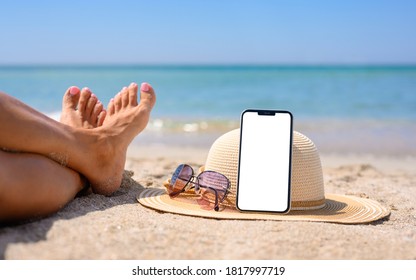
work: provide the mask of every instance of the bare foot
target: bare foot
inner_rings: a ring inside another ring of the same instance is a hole
[[[106,114],[102,104],[92,92],[87,88],[80,89],[72,85],[65,93],[63,97],[62,106],[62,111],[60,120],[62,124],[63,123],[73,127],[84,128],[89,129],[98,127],[102,125],[104,121]]]
[[[101,127],[93,130],[98,132],[98,138],[94,144],[94,150],[88,154],[97,156],[94,159],[94,166],[91,166],[85,174],[91,184],[93,191],[101,194],[110,195],[120,187],[126,158],[127,148],[132,141],[146,126],[149,120],[150,113],[155,103],[156,99],[153,88],[148,83],[141,83],[140,102],[137,102],[138,86],[136,83],[131,83],[128,87],[124,87],[109,103],[107,111],[107,115]]]

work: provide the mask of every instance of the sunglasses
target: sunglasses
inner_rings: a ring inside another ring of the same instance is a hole
[[[173,198],[190,189],[194,189],[196,194],[200,195],[200,204],[205,206],[208,209],[219,211],[219,205],[223,202],[229,191],[230,185],[230,181],[224,175],[214,171],[203,171],[198,176],[194,176],[194,171],[191,166],[184,164],[180,164],[173,174],[170,182],[167,188],[168,193],[171,198]],[[212,206],[212,201],[216,202]]]

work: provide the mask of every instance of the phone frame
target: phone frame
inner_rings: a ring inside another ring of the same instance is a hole
[[[239,211],[243,212],[266,213],[274,213],[285,214],[290,211],[291,203],[291,185],[292,163],[292,157],[293,135],[293,117],[292,113],[286,110],[275,110],[253,109],[247,109],[242,112],[241,116],[240,127],[240,137],[239,150],[238,163],[237,184],[236,203],[236,207]],[[242,145],[243,139],[242,139],[244,127],[243,121],[245,113],[257,113],[258,115],[269,116],[274,116],[277,114],[288,114],[290,118],[289,149],[289,163],[288,173],[287,208],[281,211],[270,210],[248,209],[241,209],[239,206],[239,198],[240,176],[240,165],[242,153]]]

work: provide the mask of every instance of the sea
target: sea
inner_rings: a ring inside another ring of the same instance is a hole
[[[385,153],[393,155],[399,153],[416,155],[416,65],[373,66],[337,65],[326,66],[316,65],[82,65],[76,66],[72,65],[32,66],[0,66],[0,90],[15,97],[41,112],[58,120],[60,112],[62,95],[69,86],[89,87],[105,105],[122,87],[133,83],[149,82],[154,88],[157,95],[157,102],[152,114],[148,130],[155,132],[144,141],[163,141],[168,130],[181,132],[168,140],[175,143],[186,141],[184,134],[197,135],[191,137],[190,145],[209,144],[211,137],[205,138],[205,142],[197,140],[204,132],[221,131],[238,127],[241,112],[248,108],[289,110],[294,115],[294,129],[315,137],[323,150],[330,152]]]

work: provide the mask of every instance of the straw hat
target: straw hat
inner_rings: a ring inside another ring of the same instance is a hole
[[[224,174],[231,182],[230,191],[222,205],[226,206],[222,211],[206,210],[201,208],[197,201],[198,196],[191,192],[182,194],[172,200],[166,193],[164,189],[145,189],[138,195],[137,200],[143,205],[158,210],[172,213],[218,219],[276,220],[299,221],[314,221],[350,224],[367,223],[381,219],[390,215],[390,211],[375,201],[357,197],[332,194],[325,194],[324,189],[322,169],[318,151],[311,140],[299,132],[293,131],[292,169],[291,194],[291,211],[287,214],[249,213],[238,211],[235,206],[240,132],[238,128],[219,137],[213,144],[210,150],[204,167],[199,170],[212,170]]]

